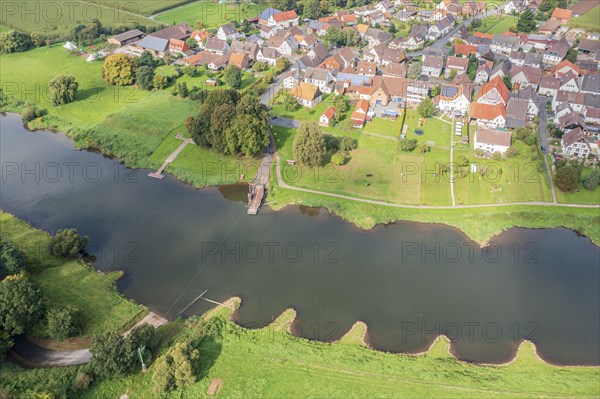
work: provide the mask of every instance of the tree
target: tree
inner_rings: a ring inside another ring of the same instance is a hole
[[[186,42],[191,50],[196,50],[199,48],[198,43],[194,38],[188,38],[186,41]]]
[[[600,170],[598,169],[594,169],[587,177],[584,181],[583,184],[586,189],[591,190],[595,190],[598,186],[600,183]]]
[[[29,330],[37,322],[41,320],[44,311],[43,302],[43,296],[41,292],[29,279],[26,275],[22,274],[7,276],[0,284],[0,329],[6,332],[10,335],[19,335]]]
[[[322,10],[321,9],[320,0],[305,0],[303,10],[303,16],[304,18],[313,19],[318,19],[321,15]]]
[[[52,100],[53,106],[58,106],[66,104],[74,101],[78,90],[78,84],[76,81],[74,76],[66,75],[59,75],[49,82],[49,88]]]
[[[504,75],[502,79],[504,83],[507,87],[508,89],[512,91],[513,89],[512,79],[510,75],[508,74],[506,75]]]
[[[124,339],[119,332],[113,330],[99,333],[93,337],[91,345],[89,349],[92,354],[92,366],[96,374],[102,377],[108,377],[116,375],[125,375],[129,370],[129,360],[124,350]]]
[[[435,106],[432,101],[431,98],[427,97],[423,99],[417,108],[417,113],[424,118],[428,118],[432,117],[435,113]]]
[[[37,108],[38,107],[33,104],[24,108],[21,114],[21,116],[23,123],[27,123],[42,116],[43,112]]]
[[[557,185],[560,190],[564,192],[569,192],[574,191],[577,187],[579,182],[580,174],[579,170],[576,168],[569,165],[559,168],[556,174]]]
[[[26,51],[30,49],[33,44],[31,39],[29,35],[25,33],[16,31],[10,31],[6,32],[0,33],[0,54],[7,54]]]
[[[349,105],[348,107],[348,102],[345,96],[343,95],[338,95],[336,96],[335,96],[333,101],[333,105],[336,110],[337,113],[344,113],[348,111]]]
[[[326,154],[325,140],[317,123],[313,122],[308,122],[301,125],[297,132],[293,147],[295,158],[302,164],[311,167],[315,167],[321,165],[324,161]]]
[[[288,68],[290,64],[286,57],[281,57],[277,59],[276,64],[276,68],[278,72],[281,72]]]
[[[130,57],[124,54],[112,54],[105,58],[103,69],[103,76],[105,81],[110,84],[120,86],[132,85],[135,81],[135,74],[137,67],[134,60]]]
[[[194,364],[199,357],[199,352],[188,343],[184,342],[178,342],[164,355],[157,360],[153,377],[152,377],[155,384],[155,389],[159,392],[163,393],[175,389],[182,389],[196,382],[194,370]]]
[[[295,97],[290,93],[286,91],[282,91],[283,100],[283,104],[286,111],[290,111],[291,112],[296,110],[299,108],[299,104]]]
[[[174,96],[178,96],[184,98],[188,97],[189,93],[189,90],[186,82],[179,82],[181,83],[176,83],[174,87],[173,86],[172,95]]]
[[[448,77],[449,80],[453,80],[456,76],[457,74],[457,70],[455,69],[451,69],[449,74]]]
[[[242,79],[241,70],[236,66],[230,63],[225,69],[223,75],[223,79],[226,84],[230,87],[236,89],[240,89]]]
[[[167,76],[163,75],[155,75],[152,82],[153,87],[157,89],[161,90],[167,87],[169,82],[169,78]]]
[[[421,75],[422,70],[422,66],[421,62],[411,62],[408,67],[407,72],[407,74],[408,78],[413,79],[418,79]]]
[[[241,114],[250,115],[256,118],[262,119],[266,122],[269,118],[269,112],[266,106],[260,102],[260,100],[257,96],[249,94],[244,94],[241,98],[236,107],[236,111],[238,115]]]
[[[136,72],[136,82],[139,87],[144,90],[151,90],[153,87],[153,82],[155,75],[154,69],[150,67],[146,66],[140,66]]]
[[[46,331],[49,336],[56,339],[62,340],[76,336],[81,334],[83,325],[83,315],[79,308],[72,305],[68,305],[60,307],[54,307],[49,310],[46,316],[47,320],[47,324]]]
[[[577,61],[577,50],[573,47],[569,49],[565,57],[565,59],[573,63],[574,65]]]
[[[394,34],[397,32],[397,29],[394,23],[392,22],[391,22],[388,29],[388,32],[393,35]]]
[[[85,249],[89,241],[88,236],[80,237],[76,229],[61,229],[51,238],[50,249],[55,256],[66,257],[74,256]]]
[[[265,121],[254,116],[246,114],[238,114],[231,126],[230,130],[235,136],[236,152],[240,151],[247,156],[254,155],[269,144],[269,139],[270,133],[267,125]]]
[[[150,51],[144,50],[139,57],[135,59],[135,62],[138,68],[144,66],[152,68],[155,68],[158,64],[158,62],[156,58],[149,52]]]
[[[425,154],[425,153],[430,151],[431,149],[428,145],[423,143],[424,144],[419,145],[418,150],[420,154]]]
[[[24,255],[18,247],[11,241],[6,240],[2,240],[0,243],[0,266],[4,266],[8,274],[17,274],[25,270],[26,264],[26,260]]]
[[[456,164],[461,167],[465,167],[469,165],[469,159],[463,154],[459,154],[461,155],[458,155],[456,160]]]
[[[404,138],[399,141],[401,150],[407,152],[411,152],[416,148],[417,144],[417,140],[413,139]]]
[[[334,154],[333,154],[331,158],[331,162],[336,165],[339,166],[340,166],[346,163],[347,159],[347,154],[344,152],[338,152]]]
[[[517,31],[520,32],[530,33],[536,30],[537,25],[534,19],[535,15],[529,8],[520,14],[517,24]]]

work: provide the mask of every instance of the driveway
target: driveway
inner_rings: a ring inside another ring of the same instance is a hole
[[[547,123],[548,125],[547,116],[547,103],[548,99],[544,96],[539,96],[540,100],[540,110],[538,116],[539,133],[540,141],[540,145],[548,150],[549,150],[549,141],[547,133]]]

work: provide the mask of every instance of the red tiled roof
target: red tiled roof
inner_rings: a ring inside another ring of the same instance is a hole
[[[462,55],[469,56],[476,53],[478,48],[477,46],[459,43],[454,44],[455,50],[455,54],[458,55]]]
[[[483,97],[486,94],[494,89],[496,89],[505,103],[509,100],[510,93],[506,85],[500,77],[496,76],[495,78],[483,85],[480,91],[479,97]]]
[[[279,23],[280,22],[286,21],[298,18],[296,11],[292,10],[291,11],[287,11],[274,14],[272,16],[275,21]]]
[[[330,120],[335,115],[336,109],[332,106],[330,106],[324,111],[322,115],[323,115],[328,119]]]
[[[470,110],[470,117],[476,119],[492,120],[500,116],[506,119],[506,109],[502,104],[490,105],[491,104],[472,103]]]
[[[572,10],[565,9],[559,8],[555,8],[552,14],[552,18],[553,18],[561,20],[571,20],[572,16]]]

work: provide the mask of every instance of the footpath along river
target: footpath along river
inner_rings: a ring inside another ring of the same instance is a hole
[[[482,249],[456,229],[447,226],[406,222],[362,230],[320,209],[291,206],[275,213],[266,207],[255,217],[246,216],[246,186],[237,185],[197,190],[167,175],[163,180],[150,179],[147,170],[131,170],[97,153],[75,150],[70,140],[62,134],[44,131],[30,132],[23,127],[17,114],[0,116],[0,143],[2,167],[1,208],[48,232],[70,226],[91,237],[90,252],[98,258],[93,265],[100,270],[124,269],[125,275],[118,283],[119,291],[172,320],[206,289],[206,297],[219,302],[240,295],[243,304],[235,316],[237,323],[254,328],[269,323],[287,307],[297,309],[297,333],[310,339],[333,340],[343,335],[358,319],[368,324],[368,343],[381,350],[416,353],[426,349],[438,333],[454,338],[453,353],[463,360],[500,364],[511,358],[522,338],[534,341],[542,358],[556,364],[600,365],[600,248],[568,229],[512,229],[493,239],[490,246]],[[183,316],[204,313],[213,304],[200,300],[185,310]]]

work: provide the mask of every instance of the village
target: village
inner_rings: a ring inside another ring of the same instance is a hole
[[[278,81],[280,88],[290,93],[302,107],[315,108],[328,96],[346,96],[354,108],[347,126],[362,128],[377,118],[400,118],[418,107],[424,99],[431,98],[438,114],[459,122],[455,135],[462,136],[462,122],[472,131],[473,148],[491,156],[497,152],[504,157],[511,146],[511,130],[524,127],[534,129],[538,125],[542,153],[553,153],[553,159],[572,158],[592,162],[598,160],[598,141],[600,117],[600,82],[597,71],[600,58],[600,35],[565,26],[574,16],[571,10],[555,8],[550,18],[533,33],[482,33],[473,28],[472,20],[522,13],[526,10],[536,11],[542,1],[512,0],[502,4],[443,0],[430,10],[417,7],[409,0],[385,1],[369,7],[363,6],[350,11],[338,11],[329,16],[313,20],[301,19],[294,10],[265,9],[257,18],[246,20],[256,33],[248,35],[232,22],[220,26],[216,31],[196,30],[184,23],[147,35],[138,30],[129,31],[110,38],[110,42],[133,54],[147,50],[159,58],[169,54],[178,63],[205,67],[216,72],[231,64],[250,71],[255,62],[274,67],[279,59],[286,58],[289,66]],[[323,127],[340,118],[334,106],[328,106],[317,119]],[[393,25],[411,22],[409,35],[395,37]],[[547,124],[562,135],[548,137]],[[403,129],[402,137],[414,134]]]

